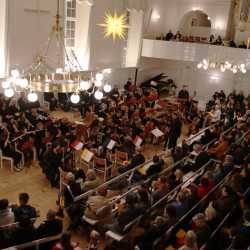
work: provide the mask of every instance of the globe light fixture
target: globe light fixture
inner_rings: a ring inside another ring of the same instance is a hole
[[[4,89],[8,89],[10,86],[10,82],[8,81],[3,81],[2,84],[2,88]]]
[[[38,99],[38,95],[36,93],[32,92],[30,92],[27,97],[28,101],[32,102],[36,102]]]
[[[104,89],[105,92],[108,93],[112,90],[112,88],[110,84],[105,84],[103,89]]]
[[[15,69],[14,69],[12,70],[11,71],[11,76],[15,78],[17,78],[21,75],[20,74],[19,70]]]
[[[201,69],[203,65],[201,64],[203,63],[199,63],[197,66],[198,69]]]
[[[71,102],[74,104],[78,104],[80,101],[80,96],[77,94],[72,94],[70,98]]]
[[[10,98],[14,96],[14,90],[11,88],[7,88],[6,90],[5,88],[4,95],[8,98]]]
[[[101,100],[103,97],[103,92],[102,92],[98,90],[97,90],[94,95],[97,100]]]
[[[221,72],[225,72],[226,70],[225,66],[223,65],[222,64],[220,68]]]

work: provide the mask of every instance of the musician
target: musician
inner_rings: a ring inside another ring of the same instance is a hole
[[[216,123],[216,122],[220,121],[221,117],[221,110],[220,105],[216,104],[218,105],[215,105],[214,109],[210,112],[208,112],[210,122],[212,123]]]

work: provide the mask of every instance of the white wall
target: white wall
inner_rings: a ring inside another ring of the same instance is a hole
[[[97,25],[104,22],[105,13],[109,13],[114,14],[115,9],[118,15],[124,14],[125,10],[124,6],[123,1],[103,0],[99,0],[95,2],[92,8],[90,20],[90,34],[89,38],[90,46],[90,62],[89,67],[91,70],[101,68],[121,67],[125,61],[125,53],[126,41],[118,39],[114,41],[112,38],[104,38],[104,28]]]
[[[6,46],[7,36],[6,38],[7,32],[6,28],[7,26],[7,0],[0,0],[0,78],[5,76],[6,70],[6,57],[7,55],[6,50]]]
[[[220,35],[225,36],[230,12],[231,0],[173,0],[156,0],[158,1],[151,0],[151,7],[156,11],[158,11],[161,17],[155,25],[153,21],[151,21],[150,29],[145,33],[145,37],[154,37],[162,33],[166,33],[170,28],[175,33],[179,28],[182,18],[190,11],[194,9],[200,10],[207,14],[211,19],[212,25],[212,29],[211,33],[216,35]]]
[[[198,70],[196,66],[198,64],[191,62],[187,62],[171,60],[167,60],[148,58],[142,58],[139,73],[139,82],[147,80],[161,73],[166,73],[170,78],[174,80],[179,88],[184,84],[188,85],[188,88],[191,94],[195,90],[197,91],[197,95],[198,99],[203,101],[207,101],[215,91],[224,90],[227,94],[234,89],[238,91],[243,90],[245,95],[248,95],[250,92],[250,88],[249,83],[250,71],[245,75],[240,74],[234,75],[230,72],[226,73],[222,73],[217,71],[211,71],[207,72],[203,70]]]

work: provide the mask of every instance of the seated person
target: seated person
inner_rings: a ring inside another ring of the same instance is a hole
[[[18,224],[13,233],[12,239],[13,245],[16,245],[21,244],[35,240],[36,236],[36,231],[34,227],[33,223],[30,218],[27,214],[22,214],[20,218],[19,217],[20,221],[19,224]]]
[[[148,249],[153,249],[153,245],[155,240],[162,235],[162,234],[166,228],[166,220],[164,217],[158,216],[151,222],[151,223],[147,229],[146,227],[144,234],[137,239],[137,244],[135,245],[139,246],[139,249],[150,250]]]
[[[0,202],[0,226],[2,226],[14,223],[15,222],[15,218],[14,213],[13,213],[11,208],[9,206],[9,201],[6,199],[1,199]]]
[[[153,163],[148,169],[146,172],[147,177],[148,176],[151,176],[156,174],[162,171],[163,165],[164,167],[164,163],[163,158],[162,160],[159,156],[155,155],[153,158]]]
[[[195,232],[190,230],[191,231],[188,231],[185,237],[185,244],[181,247],[177,249],[179,250],[198,250],[197,240],[197,236],[196,236]]]
[[[15,221],[20,221],[21,217],[22,219],[24,215],[25,216],[31,219],[37,217],[37,213],[36,209],[28,204],[29,200],[29,195],[26,193],[20,193],[19,196],[19,203],[20,205],[14,209],[15,219]]]
[[[197,213],[192,219],[192,228],[196,234],[197,236],[197,243],[200,248],[207,240],[207,236],[210,235],[210,229],[205,219],[205,215],[201,213]]]
[[[245,212],[244,210],[244,220],[242,224],[240,226],[236,232],[235,237],[235,239],[233,243],[233,249],[246,249],[249,247],[250,243],[250,210],[246,210]]]
[[[169,31],[166,35],[165,39],[167,40],[165,41],[170,41],[173,37],[174,36],[171,30],[169,30]]]
[[[137,206],[138,198],[135,193],[130,193],[126,196],[125,207],[119,214],[117,218],[115,223],[111,226],[111,230],[112,230],[119,233],[126,233],[124,230],[125,226],[129,224],[130,222],[134,220],[144,212],[144,208]]]
[[[36,238],[39,239],[57,235],[61,233],[63,228],[63,224],[62,221],[56,218],[56,212],[52,210],[49,210],[47,214],[47,220],[40,224],[38,228],[37,227]]]
[[[131,161],[127,166],[123,167],[120,168],[119,171],[121,173],[125,172],[134,168],[144,163],[145,162],[145,158],[143,154],[142,155],[142,150],[141,148],[137,148],[136,150],[136,154],[132,157]]]
[[[163,176],[159,178],[154,184],[155,190],[154,190],[152,195],[153,197],[153,201],[155,202],[159,200],[165,196],[170,190],[170,186],[165,176]]]
[[[52,249],[53,250],[69,250],[67,249],[74,250],[81,250],[83,249],[79,247],[79,243],[77,242],[72,241],[71,238],[71,234],[68,232],[64,232],[61,237],[59,242],[56,244],[55,245]]]
[[[67,173],[67,174],[65,178],[68,185],[68,187],[65,187],[65,189],[63,191],[65,202],[65,207],[67,207],[71,205],[73,203],[74,197],[79,196],[82,192],[80,184],[75,181],[75,177],[71,172]]]
[[[90,168],[87,172],[86,177],[86,181],[84,183],[83,187],[83,191],[86,192],[93,189],[97,188],[101,183],[101,182],[97,176],[96,175],[95,171],[91,169]]]
[[[87,201],[87,207],[85,211],[85,216],[91,219],[96,220],[100,220],[105,221],[110,223],[112,215],[112,207],[109,203],[110,201],[108,197],[107,199],[107,188],[105,187],[100,187],[98,190],[96,195],[89,196],[88,200]]]

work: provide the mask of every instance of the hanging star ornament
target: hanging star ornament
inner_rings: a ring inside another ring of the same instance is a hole
[[[112,15],[108,13],[105,15],[104,22],[105,23],[101,24],[98,25],[105,28],[104,32],[105,36],[106,37],[113,37],[113,41],[114,40],[117,38],[121,39],[125,39],[126,29],[128,29],[127,22],[126,14],[125,14],[118,16],[116,12],[114,13],[116,14]]]

